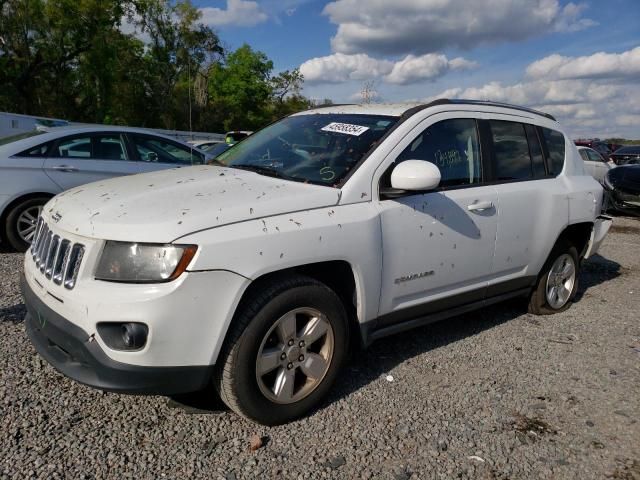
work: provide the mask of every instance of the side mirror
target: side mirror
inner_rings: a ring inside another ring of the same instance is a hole
[[[393,189],[413,191],[426,191],[435,189],[439,184],[441,180],[441,173],[437,166],[432,163],[421,160],[407,160],[398,164],[393,170],[391,174],[391,185]]]

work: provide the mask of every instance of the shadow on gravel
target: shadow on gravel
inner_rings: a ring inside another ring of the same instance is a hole
[[[413,330],[382,339],[373,344],[368,350],[356,353],[338,381],[327,402],[330,404],[381,377],[398,365],[411,358],[428,351],[451,344],[499,325],[526,313],[526,300],[522,298],[502,303]],[[623,274],[621,265],[596,254],[582,265],[579,283],[579,289],[576,300],[580,299],[589,289],[616,278]]]
[[[605,258],[598,254],[596,255],[585,261],[581,266],[577,295],[575,301],[579,301],[589,289],[614,279],[624,274],[621,264]]]
[[[520,298],[446,320],[381,339],[366,350],[356,352],[340,376],[325,405],[330,404],[361,388],[385,375],[394,368],[407,360],[424,353],[456,342],[502,324],[526,313],[526,302],[524,298]]]
[[[21,303],[12,306],[4,307],[0,307],[0,322],[22,323],[24,319],[26,313],[26,309],[25,305]]]

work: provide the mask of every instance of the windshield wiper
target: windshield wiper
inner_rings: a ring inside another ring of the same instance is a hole
[[[287,180],[300,182],[304,182],[307,180],[302,178],[290,176],[283,173],[279,171],[273,167],[258,165],[246,164],[237,164],[235,165],[227,165],[227,167],[241,169],[255,172],[256,173],[267,176],[270,176]]]

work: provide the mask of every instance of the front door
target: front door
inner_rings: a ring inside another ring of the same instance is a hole
[[[447,118],[415,130],[407,145],[381,179],[381,197],[379,204],[383,243],[383,267],[379,326],[383,326],[457,305],[482,300],[491,274],[497,227],[497,195],[494,188],[482,184],[483,173],[476,120],[472,118]],[[408,159],[425,160],[439,166],[442,178],[439,190],[430,192],[419,192],[398,198],[384,198],[384,187],[388,186],[391,169],[400,162]]]

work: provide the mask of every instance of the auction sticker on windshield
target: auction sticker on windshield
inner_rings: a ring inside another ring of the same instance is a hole
[[[369,130],[369,127],[351,124],[335,122],[332,122],[321,129],[322,131],[340,133],[356,136],[359,136],[366,131]]]

